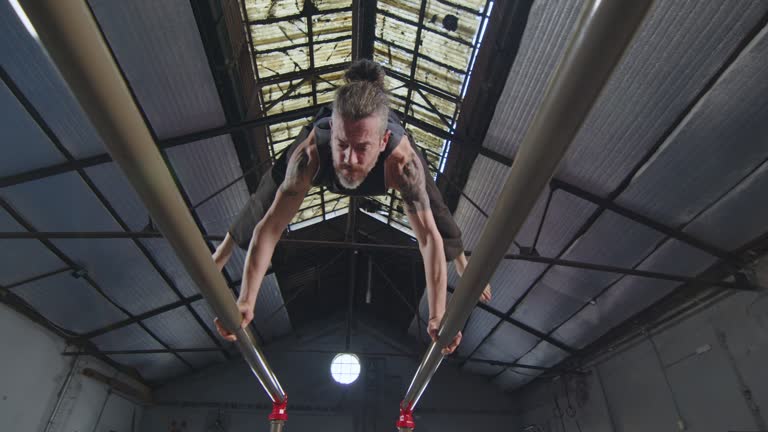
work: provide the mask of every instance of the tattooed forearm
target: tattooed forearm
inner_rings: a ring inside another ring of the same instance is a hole
[[[298,186],[305,180],[310,159],[308,152],[300,149],[300,153],[291,158],[288,165],[286,174],[280,188],[283,193],[290,196],[294,196],[298,194],[300,189]]]
[[[408,212],[413,213],[424,210],[429,208],[429,199],[426,192],[425,173],[415,154],[403,167],[398,182],[400,192],[404,203]]]

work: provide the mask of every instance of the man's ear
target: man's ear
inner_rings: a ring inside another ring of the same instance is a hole
[[[391,131],[387,129],[380,143],[380,145],[379,152],[383,152],[385,149],[387,145],[389,139],[391,135]]]

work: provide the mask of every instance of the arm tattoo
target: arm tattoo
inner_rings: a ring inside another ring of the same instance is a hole
[[[416,154],[403,166],[398,183],[399,188],[406,208],[409,213],[425,210],[429,208],[429,199],[426,192],[425,174]]]
[[[286,175],[280,187],[281,191],[288,196],[294,196],[298,194],[297,188],[302,182],[303,178],[306,174],[310,159],[308,152],[306,150],[302,149],[297,157],[291,159],[288,164]]]

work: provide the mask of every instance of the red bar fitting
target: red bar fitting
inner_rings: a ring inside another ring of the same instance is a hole
[[[415,429],[415,423],[413,417],[412,405],[410,404],[404,408],[401,402],[400,411],[400,415],[396,425],[397,428],[406,428],[411,430]]]
[[[288,421],[287,406],[288,401],[286,396],[285,400],[282,402],[277,401],[273,402],[273,407],[272,411],[268,417],[270,421]]]

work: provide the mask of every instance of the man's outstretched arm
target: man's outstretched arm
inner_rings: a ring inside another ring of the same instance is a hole
[[[431,210],[426,188],[425,172],[415,153],[411,152],[406,162],[399,171],[396,183],[405,204],[405,211],[411,226],[417,239],[424,263],[430,316],[428,326],[428,332],[433,340],[437,340],[438,331],[445,312],[447,297],[447,268],[442,238],[438,230]],[[451,354],[462,340],[460,332],[447,347],[443,347],[442,354]]]
[[[317,167],[317,156],[313,145],[314,141],[314,134],[310,134],[306,141],[296,149],[288,163],[285,179],[278,189],[274,201],[262,220],[256,225],[250,242],[245,261],[240,294],[236,304],[243,315],[242,327],[247,326],[253,318],[253,312],[260,287],[271,260],[276,245],[285,229],[297,212],[311,186],[311,178]],[[217,320],[216,324],[220,334],[227,340],[234,341],[236,336],[230,331],[223,328]]]

